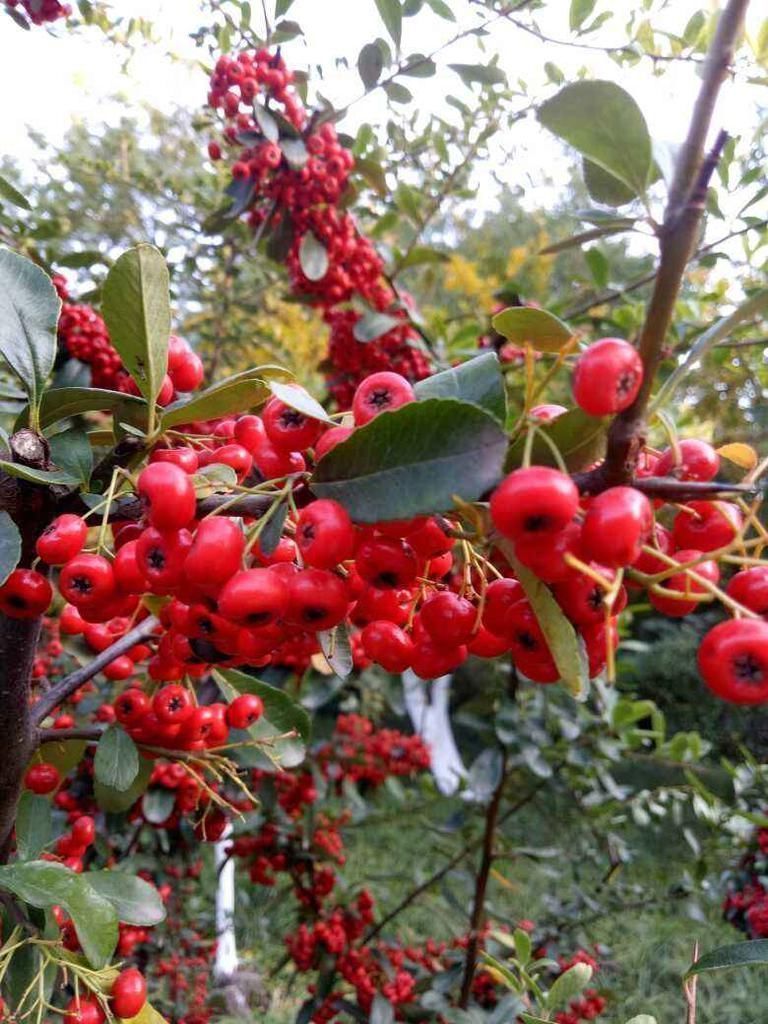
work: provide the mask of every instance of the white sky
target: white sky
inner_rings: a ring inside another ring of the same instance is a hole
[[[0,123],[0,153],[15,156],[23,167],[34,151],[25,133],[28,124],[58,142],[74,117],[96,124],[109,119],[117,109],[104,99],[119,92],[167,111],[179,105],[192,110],[204,106],[207,80],[194,61],[208,57],[189,40],[189,32],[209,19],[200,14],[198,0],[113,0],[113,10],[120,15],[149,18],[155,25],[160,45],[143,44],[124,71],[122,51],[106,42],[96,28],[71,34],[61,24],[50,32],[37,28],[25,33],[5,17],[0,17],[0,94],[4,99]],[[560,65],[568,80],[585,64],[594,76],[617,80],[635,96],[645,113],[653,136],[669,141],[682,138],[698,81],[693,64],[669,65],[662,76],[654,76],[648,60],[631,69],[622,69],[602,54],[542,43],[510,25],[498,22],[485,42],[489,55],[498,51],[511,82],[523,78],[536,88],[546,80],[542,69],[546,60]],[[386,36],[372,0],[295,0],[288,17],[301,23],[306,36],[283,48],[288,62],[299,68],[321,63],[327,72],[320,90],[340,107],[362,91],[354,63],[362,45],[378,35]],[[494,167],[505,181],[530,188],[538,202],[546,199],[541,170],[563,181],[562,148],[530,119],[517,126],[492,155]],[[732,134],[747,133],[754,124],[759,92],[765,104],[766,91],[738,81],[725,86],[714,127],[724,126]],[[403,53],[430,52],[455,33],[457,27],[425,11],[404,22]],[[449,111],[443,100],[451,92],[472,102],[463,85],[454,73],[445,71],[430,79],[404,79],[422,110]],[[625,42],[624,24],[629,13],[640,6],[638,0],[613,0],[614,18],[584,41],[609,45]],[[680,32],[695,10],[717,8],[717,3],[674,0],[668,8],[652,15],[653,24]],[[546,10],[536,15],[541,28],[552,37],[568,38],[568,0],[551,0]],[[359,103],[342,129],[353,132],[359,119],[382,123],[387,113],[381,90]],[[438,62],[479,62],[477,40],[468,39],[440,55]],[[460,26],[475,23],[467,0],[452,0]],[[764,0],[754,0],[749,22],[753,32],[764,14]],[[351,68],[334,69],[334,58],[347,56]],[[492,191],[482,188],[482,204],[492,203]],[[170,61],[167,52],[177,54],[182,59]],[[663,0],[655,0],[654,8],[665,7]],[[254,0],[254,23],[260,4]]]

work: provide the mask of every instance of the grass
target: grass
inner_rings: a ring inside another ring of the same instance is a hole
[[[506,848],[538,848],[548,855],[537,861],[526,855],[498,860],[489,891],[489,909],[495,920],[512,923],[526,917],[542,925],[567,915],[567,904],[577,889],[598,901],[593,909],[584,908],[571,923],[559,947],[564,954],[580,945],[600,947],[602,967],[597,982],[609,999],[605,1024],[622,1024],[636,1013],[654,1014],[660,1024],[683,1024],[685,1017],[680,978],[690,963],[695,941],[702,951],[740,940],[740,935],[720,919],[720,892],[715,885],[692,899],[663,898],[690,868],[690,849],[671,822],[652,830],[636,830],[629,842],[636,855],[600,893],[600,868],[577,853],[584,831],[559,805],[538,803],[516,817],[506,835]],[[435,821],[459,825],[458,815],[467,811],[458,801],[436,800],[430,810],[406,809],[390,797],[379,798],[369,819],[354,823],[347,831],[347,865],[344,871],[345,888],[353,892],[366,884],[376,893],[381,913],[386,912],[420,881],[442,865],[463,839],[435,826]],[[388,931],[406,943],[448,938],[465,931],[472,884],[469,859],[405,911]],[[706,975],[700,980],[698,1024],[764,1024],[768,1018],[768,968],[753,968]],[[259,890],[246,891],[246,923],[240,940],[255,964],[265,975],[278,964],[283,954],[282,937],[292,921],[292,900]],[[266,983],[273,1001],[268,1012],[257,1017],[266,1024],[291,1024],[305,996],[305,978],[293,976],[288,967]],[[632,910],[600,916],[598,904],[618,892],[637,904]],[[654,892],[658,901],[643,907],[643,893]]]

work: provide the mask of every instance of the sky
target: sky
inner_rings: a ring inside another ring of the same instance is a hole
[[[122,51],[106,43],[96,29],[70,33],[60,24],[50,31],[35,29],[24,33],[10,19],[0,17],[0,93],[4,98],[0,127],[0,155],[15,156],[23,170],[35,153],[26,131],[28,126],[59,142],[74,117],[96,124],[117,116],[117,108],[106,99],[118,93],[169,112],[179,105],[192,110],[205,104],[206,78],[198,63],[208,56],[189,39],[189,33],[205,21],[198,0],[112,0],[114,14],[148,18],[154,23],[158,44],[142,44],[124,69]],[[635,96],[644,111],[653,136],[676,142],[682,138],[699,81],[691,64],[670,65],[663,76],[654,76],[648,60],[628,70],[599,53],[541,42],[504,22],[496,24],[487,44],[489,53],[497,51],[512,83],[519,78],[538,84],[545,81],[543,66],[548,60],[559,64],[568,80],[586,65],[593,76],[616,80]],[[360,95],[361,85],[354,66],[361,46],[384,31],[373,0],[295,0],[288,16],[300,23],[306,36],[285,48],[286,59],[294,66],[324,65],[323,93],[339,107]],[[536,202],[546,201],[550,187],[542,179],[552,176],[555,186],[566,181],[568,166],[561,145],[529,119],[515,127],[513,135],[493,145],[490,166],[480,170],[477,181],[480,204],[493,202],[490,171],[511,185],[522,185]],[[733,134],[748,133],[755,121],[756,88],[737,81],[724,87],[714,127],[724,126]],[[403,53],[432,51],[456,32],[456,27],[425,11],[404,22]],[[420,109],[446,112],[445,97],[449,92],[470,99],[455,73],[442,69],[433,79],[408,79]],[[695,10],[717,8],[717,3],[653,0],[653,24],[680,32]],[[625,18],[642,4],[637,0],[613,0],[614,19],[586,39],[594,45],[623,43]],[[381,123],[386,117],[386,103],[380,90],[354,106],[342,129],[352,133],[361,119]],[[568,0],[552,0],[536,18],[543,32],[560,39],[567,37]],[[439,62],[479,62],[476,40],[460,41],[440,55]],[[460,26],[473,24],[471,0],[452,0]],[[756,30],[763,1],[754,3],[749,28]],[[347,57],[350,68],[333,66],[337,57]],[[271,11],[274,0],[264,0]]]

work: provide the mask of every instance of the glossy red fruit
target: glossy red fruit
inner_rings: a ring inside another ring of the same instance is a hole
[[[592,416],[612,415],[629,407],[636,398],[643,380],[643,368],[642,361],[636,349],[624,340],[615,338],[604,338],[591,345],[578,359],[573,378],[573,396],[578,406]]]
[[[235,440],[252,454],[267,440],[267,436],[263,421],[260,417],[252,414],[246,414],[238,419],[235,424],[234,431]]]
[[[117,550],[112,566],[116,585],[120,592],[126,594],[142,594],[146,585],[146,579],[138,560],[137,550],[138,546],[138,540],[131,540]]]
[[[137,565],[145,580],[145,588],[155,593],[168,594],[181,584],[186,559],[192,545],[192,536],[188,530],[183,529],[176,532],[166,532],[153,527],[147,527],[137,542],[136,553]]]
[[[648,594],[650,602],[656,609],[673,618],[682,617],[694,611],[698,606],[700,597],[707,593],[706,587],[692,578],[685,572],[674,574],[661,582],[663,588],[685,595],[690,595],[690,601],[684,598],[678,599],[668,595],[654,593],[651,589]],[[695,565],[691,570],[708,582],[717,583],[721,577],[716,561],[706,560]],[[695,561],[703,552],[696,550],[680,550],[672,556],[680,565]]]
[[[11,618],[20,619],[34,619],[43,614],[49,606],[53,597],[53,593],[50,583],[41,573],[31,569],[14,569],[0,588],[0,612]]]
[[[346,615],[349,604],[349,598],[347,588],[343,580],[332,572],[310,568],[294,574],[289,581],[289,605],[286,620],[312,632],[318,632],[330,629],[339,624]]]
[[[476,656],[489,659],[501,656],[509,650],[509,642],[503,637],[498,636],[481,625],[477,632],[468,643],[468,652]]]
[[[509,474],[491,496],[490,509],[494,525],[501,534],[514,541],[524,538],[548,538],[564,529],[572,520],[579,508],[579,495],[575,484],[566,474],[548,467],[535,466],[516,470]]]
[[[88,530],[86,522],[79,516],[71,514],[63,514],[54,519],[45,529],[36,542],[36,551],[39,557],[49,565],[62,565],[81,551],[86,539]]]
[[[671,535],[677,548],[694,548],[704,551],[712,551],[730,545],[741,528],[743,520],[741,512],[737,506],[723,501],[690,501],[676,514]]]
[[[260,719],[264,711],[264,706],[260,697],[254,694],[241,694],[233,700],[226,710],[226,722],[231,728],[240,729],[246,729]]]
[[[222,837],[228,825],[228,819],[224,813],[220,808],[214,808],[206,813],[195,828],[195,836],[199,841],[210,842],[216,842]]]
[[[420,558],[431,560],[449,552],[453,549],[456,541],[433,516],[422,521],[414,520],[410,521],[415,524],[415,529],[407,530],[403,535],[409,544]]]
[[[395,372],[383,371],[368,376],[358,386],[353,397],[352,410],[356,426],[361,426],[369,422],[382,412],[391,411],[411,402],[415,401],[415,394],[411,385],[405,378]]]
[[[250,473],[253,463],[252,455],[243,445],[236,443],[231,443],[215,449],[211,457],[211,463],[229,466],[235,473],[238,481],[241,482]]]
[[[184,562],[184,575],[188,580],[206,590],[215,591],[240,570],[245,544],[245,540],[242,529],[236,520],[224,516],[216,516],[202,520],[195,531],[191,547]]]
[[[196,499],[193,483],[188,474],[178,466],[171,463],[158,462],[149,464],[139,475],[137,489],[151,525],[160,531],[175,531],[185,527],[194,519],[196,508]]]
[[[746,608],[763,616],[768,615],[768,566],[761,565],[746,569],[735,574],[728,583],[726,590],[730,597]]]
[[[364,541],[359,546],[355,555],[355,567],[361,578],[374,587],[381,589],[400,589],[411,585],[418,575],[419,564],[416,554],[410,545],[405,540],[383,537],[375,537]]]
[[[410,667],[413,656],[414,646],[411,637],[402,629],[392,622],[384,620],[376,620],[367,624],[361,634],[361,641],[366,655],[388,672],[400,673]]]
[[[420,621],[434,643],[453,647],[457,647],[467,643],[475,631],[478,617],[478,610],[472,602],[450,591],[443,591],[432,595],[425,600],[420,609]]]
[[[115,700],[114,704],[117,721],[126,726],[132,726],[140,722],[151,710],[151,701],[147,694],[137,688],[133,687],[126,690]]]
[[[351,436],[354,431],[353,427],[336,426],[325,431],[318,439],[315,445],[314,452],[316,461],[321,459],[338,445]]]
[[[44,762],[31,766],[26,773],[24,780],[25,787],[32,792],[39,795],[44,795],[50,793],[57,788],[61,781],[61,777],[57,768],[50,763]]]
[[[537,653],[518,648],[513,654],[514,665],[518,672],[530,680],[538,684],[550,684],[556,682],[560,679],[560,673],[551,655]]]
[[[649,501],[642,493],[631,487],[613,487],[592,498],[587,509],[582,531],[582,540],[584,551],[588,558],[610,568],[627,567],[637,559],[650,533],[653,522],[653,512]]]
[[[667,555],[671,555],[675,547],[671,532],[655,521],[647,542],[649,546]],[[667,563],[658,556],[650,552],[641,552],[637,559],[632,563],[632,567],[645,574],[650,575],[663,571],[667,568]],[[629,583],[630,587],[636,585]]]
[[[609,645],[615,650],[618,646],[619,639],[618,630],[614,619],[610,619],[607,629],[605,622],[594,623],[580,627],[580,633],[587,651],[589,677],[594,678],[602,672],[607,662]]]
[[[183,470],[188,474],[192,474],[197,471],[199,464],[199,460],[197,452],[192,447],[179,447],[177,448],[157,448],[153,450],[150,456],[150,463],[162,462],[174,464]]]
[[[301,511],[297,520],[295,538],[298,549],[306,565],[322,569],[330,569],[352,557],[355,546],[355,534],[351,519],[345,509],[338,502],[328,499],[321,499],[311,503]]]
[[[74,821],[72,828],[72,836],[74,841],[79,845],[86,848],[93,844],[96,836],[96,829],[93,817],[86,815],[82,815]]]
[[[302,451],[313,446],[324,429],[322,421],[308,416],[275,397],[267,402],[262,417],[267,436],[276,449],[283,452]],[[300,393],[303,389],[296,388]]]
[[[110,1000],[113,1013],[119,1018],[129,1019],[138,1015],[146,1002],[147,994],[147,986],[145,978],[139,970],[134,968],[128,968],[121,971],[113,983]]]
[[[579,626],[586,626],[604,621],[606,612],[605,596],[606,592],[598,583],[585,574],[575,572],[569,579],[555,586],[554,593],[558,602],[570,621]],[[610,608],[610,614],[615,616],[627,605],[627,590],[621,586]],[[611,581],[614,575],[612,571],[593,563],[591,567]]]
[[[414,673],[420,678],[426,680],[435,679],[453,672],[465,661],[468,655],[467,646],[448,647],[425,638],[415,643],[413,653],[411,667]]]
[[[289,605],[289,589],[285,581],[276,571],[266,568],[244,570],[235,574],[225,585],[219,595],[218,602],[219,612],[226,618],[237,623],[250,626],[265,626],[285,616]]]
[[[63,1024],[103,1024],[106,1016],[100,1004],[94,999],[81,998],[74,997],[67,1003],[64,1011]]]
[[[62,610],[59,621],[60,631],[65,634],[70,635],[77,635],[82,634],[85,628],[86,624],[77,608],[70,604],[66,604]]]
[[[527,601],[521,601],[511,607],[506,618],[504,635],[509,641],[512,654],[516,662],[519,657],[540,659],[545,660],[552,656],[545,637],[534,613]]]
[[[77,607],[109,601],[115,592],[115,580],[111,564],[102,556],[86,553],[80,553],[70,560],[62,567],[59,578],[59,590],[63,598]]]
[[[749,705],[765,703],[768,699],[768,624],[761,620],[745,619],[733,619],[716,625],[706,634],[699,647],[698,656],[699,670],[708,688],[719,697],[735,703]]]
[[[161,688],[152,700],[152,710],[162,724],[180,725],[190,718],[195,708],[191,694],[186,687],[176,684],[172,684]]]
[[[505,630],[507,615],[512,606],[525,598],[525,592],[517,580],[509,578],[494,579],[488,586],[485,593],[485,601],[482,616],[482,623],[490,632],[501,636],[505,635]]]
[[[515,553],[519,561],[533,572],[541,580],[550,584],[561,582],[574,573],[564,558],[568,554],[581,557],[581,525],[572,521],[564,529],[549,537],[544,544],[537,535],[521,537],[515,544]]]
[[[682,480],[693,481],[710,481],[716,476],[720,465],[720,457],[711,445],[704,441],[693,439],[684,439],[677,443],[677,453],[670,447],[662,453],[655,467],[655,475],[664,476],[670,475]]]
[[[183,355],[182,359],[169,373],[174,387],[181,392],[191,392],[197,390],[204,380],[204,366],[202,361],[196,353],[189,351]]]
[[[290,475],[303,472],[307,469],[304,457],[298,452],[279,451],[266,437],[259,445],[253,453],[253,461],[261,476],[266,480],[281,480]]]

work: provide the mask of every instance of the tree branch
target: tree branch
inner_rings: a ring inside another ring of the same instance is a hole
[[[94,676],[116,658],[151,636],[158,624],[158,618],[150,616],[106,649],[97,655],[86,665],[63,678],[37,700],[31,710],[32,722],[38,726],[71,694]]]
[[[746,498],[753,497],[762,491],[762,486],[757,483],[731,483],[727,481],[684,481],[669,477],[630,478],[629,484],[649,497],[679,503],[696,500],[711,500],[738,496]],[[581,492],[587,494],[598,493],[606,487],[606,482],[599,474],[593,471],[572,474],[572,478]]]
[[[103,734],[104,729],[98,726],[67,729],[40,729],[37,734],[37,744],[40,745],[51,742],[65,742],[71,740],[84,740],[90,742],[97,742]]]
[[[629,480],[645,440],[645,413],[687,265],[693,253],[703,213],[707,187],[724,142],[721,134],[707,161],[704,156],[704,148],[718,94],[732,61],[737,38],[740,34],[749,0],[729,0],[721,15],[702,75],[702,84],[696,101],[687,136],[678,159],[660,232],[660,262],[638,346],[644,369],[643,382],[634,404],[614,420],[610,430],[605,462],[597,471],[605,485],[622,484]]]
[[[502,755],[501,775],[486,812],[484,833],[482,839],[482,856],[476,880],[475,889],[460,997],[458,1004],[461,1009],[466,1009],[470,999],[479,950],[481,933],[485,915],[485,901],[488,881],[494,858],[494,846],[502,796],[508,779],[506,750]]]

